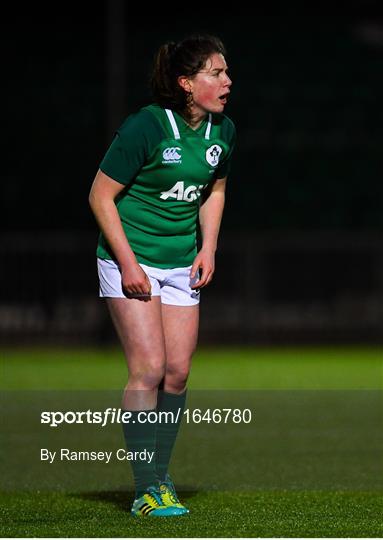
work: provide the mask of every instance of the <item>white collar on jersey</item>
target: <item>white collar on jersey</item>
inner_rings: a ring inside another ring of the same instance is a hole
[[[165,109],[168,118],[173,131],[174,137],[176,139],[181,139],[177,124],[176,123],[173,112],[169,109]],[[210,112],[208,116],[208,121],[205,133],[205,139],[209,140],[210,138],[211,127],[212,119],[212,115]]]

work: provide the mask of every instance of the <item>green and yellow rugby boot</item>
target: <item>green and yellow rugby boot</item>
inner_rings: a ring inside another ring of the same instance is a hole
[[[171,507],[176,508],[180,510],[181,514],[188,514],[189,510],[180,502],[176,493],[175,487],[169,475],[167,473],[165,480],[160,482],[160,488],[161,496],[163,503],[166,507],[171,508]]]
[[[147,517],[145,516],[163,517],[181,515],[184,513],[181,509],[175,506],[171,506],[167,505],[163,502],[159,488],[151,485],[142,496],[134,500],[131,511],[131,514],[136,517]]]

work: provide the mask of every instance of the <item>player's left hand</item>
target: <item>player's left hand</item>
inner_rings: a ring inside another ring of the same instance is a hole
[[[192,289],[196,289],[204,287],[210,283],[213,277],[214,272],[215,268],[215,253],[209,250],[205,250],[202,248],[199,252],[194,260],[191,270],[190,277],[194,279],[199,269],[202,271],[200,277],[191,287]]]

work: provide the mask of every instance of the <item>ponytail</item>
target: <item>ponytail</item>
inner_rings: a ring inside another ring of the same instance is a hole
[[[187,102],[183,103],[183,92],[177,81],[179,75],[176,74],[174,57],[177,47],[176,42],[169,42],[161,46],[158,51],[155,59],[153,71],[151,79],[151,86],[154,99],[157,103],[164,107],[174,109],[182,109]]]

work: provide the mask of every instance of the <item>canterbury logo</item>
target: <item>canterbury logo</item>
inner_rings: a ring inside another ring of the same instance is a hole
[[[180,147],[167,147],[163,152],[163,159],[162,163],[181,163],[182,157],[181,159],[181,154],[178,152],[182,152]]]

